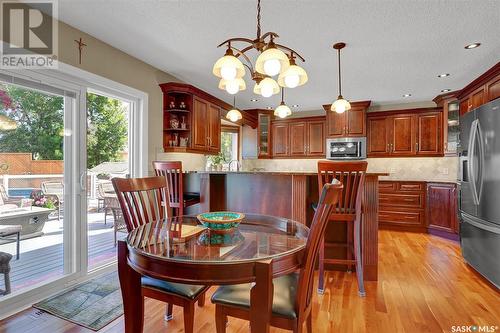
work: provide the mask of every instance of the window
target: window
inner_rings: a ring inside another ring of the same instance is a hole
[[[239,132],[239,127],[231,126],[223,126],[221,130],[221,154],[223,155],[224,161],[223,168],[227,170],[237,170],[239,162]],[[237,162],[230,162],[236,160]]]

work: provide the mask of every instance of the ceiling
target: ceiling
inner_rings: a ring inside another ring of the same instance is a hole
[[[321,109],[321,104],[330,103],[338,95],[336,54],[332,48],[333,42],[344,41],[347,45],[342,54],[343,96],[350,100],[372,100],[376,104],[429,101],[444,89],[460,89],[500,60],[500,39],[498,35],[500,23],[500,5],[499,1],[461,0],[406,0],[378,1],[262,0],[262,31],[275,31],[280,35],[279,42],[296,50],[307,59],[303,66],[309,74],[309,82],[304,86],[285,91],[287,105],[300,104],[296,110],[308,111]],[[231,103],[233,97],[217,88],[218,80],[211,72],[213,64],[225,51],[216,47],[221,42],[231,37],[254,37],[256,33],[256,0],[75,0],[59,0],[59,19],[127,53]],[[253,94],[253,84],[246,73],[247,90],[236,95],[239,108],[262,108],[279,105],[280,97],[276,95],[267,99]],[[464,45],[481,41],[481,47],[465,51]],[[438,78],[440,73],[450,73],[450,77]],[[413,96],[407,98],[401,97],[408,92]],[[259,102],[250,102],[251,98],[258,98]]]

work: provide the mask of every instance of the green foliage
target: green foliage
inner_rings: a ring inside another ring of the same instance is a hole
[[[103,162],[114,161],[120,160],[120,154],[127,145],[127,121],[125,109],[121,101],[103,96],[89,93],[87,96],[87,115],[88,119],[87,130],[87,145],[88,149],[87,158],[87,167],[91,168]]]
[[[228,163],[232,160],[232,137],[231,133],[227,132],[221,132],[221,153],[223,162]]]
[[[64,106],[64,97],[51,95],[7,84],[0,84],[0,114],[16,121],[18,127],[14,130],[0,132],[0,152],[30,152],[35,160],[63,160]],[[87,98],[87,156],[87,167],[91,168],[103,162],[120,160],[120,154],[125,148],[127,144],[127,120],[124,106],[121,101],[103,96],[88,93]]]

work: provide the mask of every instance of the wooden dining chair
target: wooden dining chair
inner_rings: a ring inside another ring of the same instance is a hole
[[[362,196],[367,165],[366,161],[344,162],[318,161],[318,185],[321,189],[324,184],[336,179],[344,184],[344,189],[334,210],[330,217],[330,221],[337,223],[347,223],[347,244],[325,243],[324,236],[321,242],[319,253],[319,274],[318,293],[324,294],[324,264],[343,264],[347,265],[349,273],[355,264],[358,283],[359,296],[365,296],[363,276],[363,270],[361,240],[362,204]],[[347,255],[347,259],[337,259],[325,258],[325,246],[330,247],[340,246],[346,248]]]
[[[303,332],[303,325],[306,321],[308,333],[312,333],[312,292],[314,281],[314,270],[320,244],[330,215],[341,194],[343,185],[334,179],[333,184],[327,184],[323,186],[318,206],[312,221],[310,232],[306,245],[299,273],[293,273],[279,277],[273,279],[274,290],[273,295],[272,313],[270,325],[276,327],[299,333]],[[216,304],[216,327],[217,333],[225,333],[228,316],[249,320],[250,310],[250,291],[253,284],[240,284],[219,287],[213,295],[211,301]]]
[[[178,161],[153,161],[153,167],[157,176],[164,176],[167,182],[167,186],[169,190],[169,205],[176,210],[174,216],[180,216],[184,215],[184,208],[200,203],[200,194],[195,192],[184,192],[183,185],[183,177],[182,162]]]
[[[171,209],[169,205],[167,184],[165,177],[159,176],[158,177],[138,178],[113,178],[112,181],[123,215],[128,232],[143,224],[166,218],[171,216]],[[172,315],[173,305],[182,306],[184,310],[184,328],[187,333],[193,332],[194,322],[194,305],[197,301],[200,307],[204,305],[205,297],[205,293],[208,287],[200,285],[190,285],[170,282],[153,278],[144,275],[141,279],[143,297],[150,297],[167,303],[165,320],[172,320]]]

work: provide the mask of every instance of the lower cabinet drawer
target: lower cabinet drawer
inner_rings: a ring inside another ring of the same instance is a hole
[[[424,208],[424,202],[425,198],[423,193],[407,194],[396,194],[380,193],[379,198],[379,205],[395,206],[399,206],[419,208]]]
[[[389,211],[385,210],[381,207],[378,215],[380,224],[381,223],[400,225],[424,226],[424,211],[407,211],[403,212],[397,211]]]

